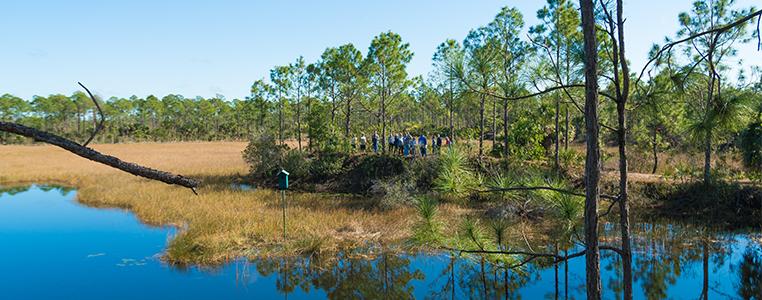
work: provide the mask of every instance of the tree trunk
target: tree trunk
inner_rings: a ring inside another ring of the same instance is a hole
[[[631,239],[630,235],[628,185],[628,161],[626,149],[627,138],[626,113],[626,105],[629,95],[629,87],[630,81],[628,64],[625,53],[624,27],[623,8],[623,0],[617,0],[617,28],[619,49],[619,62],[621,66],[622,76],[621,82],[622,86],[617,104],[618,120],[619,155],[620,185],[620,193],[618,198],[620,213],[620,225],[622,244],[622,253],[624,284],[624,300],[632,300],[633,296],[632,284],[633,280]]]
[[[554,124],[555,128],[554,129],[554,166],[556,170],[559,170],[560,164],[559,150],[560,140],[560,128],[559,124],[560,106],[560,97],[558,94],[555,103],[555,115]]]
[[[568,104],[564,104],[565,110],[565,118],[564,147],[564,151],[568,150],[569,142],[569,111]]]
[[[653,165],[652,169],[651,174],[655,174],[657,170],[658,164],[658,154],[657,149],[658,151],[657,138],[657,131],[658,127],[654,126],[652,134],[652,149]]]
[[[625,106],[626,98],[624,98],[617,104],[618,120],[619,167],[619,171],[620,175],[619,186],[620,191],[618,201],[620,213],[620,223],[622,251],[624,290],[624,300],[632,300],[632,255],[629,222],[628,184],[628,161],[626,151],[626,125]]]
[[[302,141],[301,120],[301,101],[300,88],[297,88],[296,110],[297,132],[297,137],[298,147],[299,151],[302,151]]]
[[[508,159],[509,155],[509,150],[508,145],[509,139],[508,132],[509,128],[508,123],[508,100],[504,100],[503,103],[503,135],[504,133],[503,142],[503,157]]]
[[[454,137],[454,126],[453,122],[454,112],[454,93],[452,85],[452,75],[449,75],[449,94],[450,98],[449,109],[449,133],[450,137]]]
[[[312,107],[311,91],[310,84],[308,84],[307,93],[306,105],[307,107],[307,116],[308,120],[307,137],[308,138],[307,145],[308,151],[311,152],[312,150],[312,128],[309,124],[309,119],[311,115]]]
[[[707,52],[707,60],[709,67],[709,79],[708,90],[706,102],[706,108],[705,122],[708,122],[708,115],[712,108],[712,105],[714,101],[713,96],[714,87],[715,83],[714,66],[713,58],[714,44],[711,44]],[[711,162],[712,140],[712,125],[710,124],[706,126],[707,130],[704,143],[704,172],[703,176],[704,184],[707,185],[711,184],[712,179],[711,176]],[[714,40],[714,35],[710,35],[710,40]]]
[[[492,121],[492,148],[496,147],[495,146],[497,130],[497,122],[496,124],[497,118],[497,101],[498,100],[493,97],[492,102],[493,102]]]
[[[279,90],[278,112],[279,124],[279,139],[280,145],[284,145],[284,138],[283,133],[284,129],[283,116],[283,108],[284,110],[282,94]]]
[[[479,154],[478,156],[480,160],[483,158],[483,146],[485,118],[484,116],[485,108],[485,104],[486,96],[483,94],[481,94],[480,99],[480,107],[479,112],[480,110],[479,132]]]
[[[350,137],[351,123],[351,108],[352,110],[351,103],[352,99],[348,97],[345,101],[346,101],[345,124],[344,123],[345,131],[345,138],[349,138]]]
[[[385,105],[386,101],[386,88],[382,86],[380,114],[382,126],[382,138],[379,140],[384,141],[380,144],[382,144],[382,152],[386,154],[388,140],[386,130],[386,109]]]
[[[584,224],[586,256],[586,281],[587,299],[601,299],[600,257],[597,225],[598,227],[598,211],[600,168],[600,160],[598,116],[597,47],[593,0],[580,0],[581,14],[584,39],[585,77],[585,110],[586,140],[587,148],[585,170],[585,190],[586,196],[584,216]]]
[[[335,85],[332,80],[331,87],[331,99],[332,103],[331,110],[331,124],[334,125],[335,123],[335,117],[337,108],[336,97],[335,89]]]

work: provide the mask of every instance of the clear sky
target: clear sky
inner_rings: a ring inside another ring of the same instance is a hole
[[[465,1],[461,0],[303,1],[288,0],[210,1],[176,0],[82,1],[1,0],[0,8],[0,93],[10,93],[26,98],[54,93],[70,94],[78,88],[76,82],[81,81],[104,98],[113,96],[182,94],[187,97],[225,95],[227,99],[244,98],[254,80],[268,76],[270,67],[292,63],[301,54],[309,62],[315,62],[325,48],[351,42],[365,53],[371,39],[380,32],[391,30],[399,33],[416,53],[408,69],[411,75],[427,74],[431,69],[431,58],[437,45],[449,37],[461,41],[469,30],[488,23],[502,6],[516,6],[523,12],[528,26],[536,23],[536,11],[545,4],[544,0],[495,1],[491,0]],[[651,45],[673,35],[677,29],[677,14],[690,8],[690,0],[625,0],[627,52],[636,70],[641,68]],[[762,64],[762,52],[756,52],[756,44],[742,45],[738,59],[743,59],[743,67]],[[762,6],[759,0],[738,0],[737,7]]]

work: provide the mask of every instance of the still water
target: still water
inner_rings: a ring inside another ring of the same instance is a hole
[[[29,188],[0,190],[0,299],[258,299],[387,298],[450,299],[509,298],[532,299],[584,299],[584,257],[572,259],[568,265],[531,265],[520,271],[506,271],[476,257],[452,258],[448,255],[380,255],[363,259],[347,253],[328,259],[268,259],[234,262],[217,268],[179,267],[168,265],[160,259],[163,249],[176,230],[169,227],[153,227],[142,224],[130,213],[123,210],[92,208],[77,204],[74,190],[33,185]],[[762,237],[758,232],[713,233],[666,224],[640,224],[634,227],[634,286],[636,299],[696,299],[707,293],[709,299],[762,299]],[[618,256],[604,252],[601,265],[606,299],[618,298],[621,289]],[[603,235],[615,236],[615,227],[604,226]]]

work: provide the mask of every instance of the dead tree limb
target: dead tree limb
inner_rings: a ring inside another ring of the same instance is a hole
[[[96,99],[87,87],[86,87],[80,82],[77,83],[86,91],[93,102],[98,111],[100,115],[100,122],[99,122],[91,135],[88,139],[82,146],[85,147],[90,143],[103,127],[103,125],[105,118],[102,110],[99,104]]]
[[[141,166],[137,164],[124,161],[116,157],[104,154],[57,135],[15,123],[0,121],[0,131],[3,131],[20,135],[53,145],[60,147],[79,156],[123,171],[137,176],[159,181],[169,184],[178,185],[189,188],[195,193],[199,182],[193,179],[163,171],[158,170]]]

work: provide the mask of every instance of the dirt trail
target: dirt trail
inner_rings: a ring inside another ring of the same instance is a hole
[[[628,172],[628,181],[632,183],[664,183],[679,182],[675,179],[667,178],[660,174],[639,173],[633,172]],[[619,180],[619,171],[604,171],[603,174],[604,178],[611,180]],[[738,180],[734,180],[733,182],[746,185],[747,184],[753,184],[752,180],[746,179],[742,179]]]

